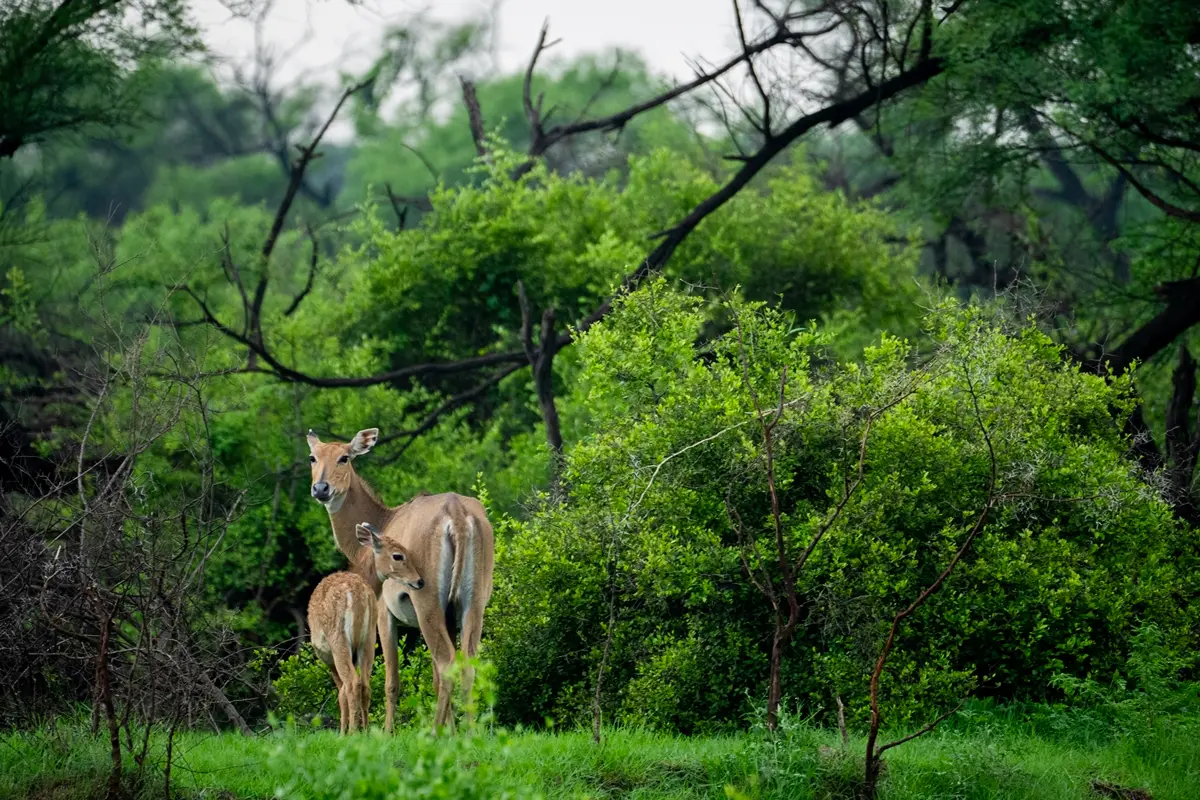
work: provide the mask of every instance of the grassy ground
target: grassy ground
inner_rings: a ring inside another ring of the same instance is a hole
[[[836,733],[798,726],[780,736],[675,737],[631,730],[611,731],[602,746],[594,746],[586,733],[530,733],[463,735],[438,742],[412,729],[388,738],[377,732],[345,740],[328,731],[295,731],[249,739],[234,735],[189,734],[176,737],[173,776],[174,796],[188,798],[338,798],[368,800],[421,796],[456,798],[516,796],[619,798],[852,798],[861,766],[862,741],[853,739],[844,753]],[[881,797],[887,800],[929,800],[934,798],[1076,800],[1098,797],[1089,786],[1094,779],[1148,790],[1155,800],[1196,800],[1200,793],[1200,716],[1144,719],[1130,726],[1099,718],[993,710],[977,705],[940,731],[890,752]],[[110,765],[107,740],[93,738],[76,725],[59,724],[34,731],[0,736],[0,797],[77,800],[98,796]],[[144,795],[163,797],[163,773],[158,766],[146,771]],[[154,760],[161,765],[163,739],[154,745]]]

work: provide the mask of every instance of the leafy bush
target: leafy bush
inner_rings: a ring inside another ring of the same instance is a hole
[[[1102,730],[1111,736],[1132,736],[1143,735],[1162,725],[1177,725],[1192,722],[1188,716],[1200,704],[1200,687],[1180,681],[1178,675],[1194,664],[1196,658],[1192,651],[1183,656],[1178,650],[1179,643],[1171,641],[1160,626],[1152,622],[1143,622],[1134,635],[1128,657],[1122,667],[1114,671],[1107,683],[1090,674],[1082,677],[1061,673],[1054,677],[1053,684],[1063,691],[1070,704],[1066,709],[1060,708],[1053,716],[1058,730],[1083,729],[1093,732]]]
[[[715,190],[724,176],[676,151],[660,150],[628,159],[628,173],[591,177],[556,174],[541,164],[516,181],[507,172],[514,155],[496,141],[491,166],[477,170],[475,186],[439,186],[419,223],[396,231],[390,213],[368,206],[347,225],[316,224],[303,206],[293,209],[292,221],[314,223],[316,250],[301,226],[283,230],[271,259],[263,315],[266,344],[282,361],[310,375],[367,375],[418,361],[462,358],[521,349],[516,283],[522,280],[536,313],[553,305],[562,324],[576,320],[599,305],[650,246],[647,239]],[[222,545],[208,558],[203,585],[207,606],[234,629],[239,640],[232,652],[277,644],[295,634],[296,619],[320,577],[346,565],[330,535],[327,514],[305,491],[307,426],[333,439],[373,425],[388,435],[420,428],[431,410],[479,382],[481,374],[448,374],[426,383],[395,382],[345,391],[317,391],[252,372],[213,379],[205,388],[204,415],[190,415],[138,462],[150,505],[170,515],[182,490],[211,483],[222,507],[236,509]],[[160,170],[160,189],[183,180],[199,192],[127,215],[119,229],[97,227],[87,240],[75,220],[47,222],[47,240],[15,250],[9,290],[0,300],[0,316],[115,351],[120,348],[95,320],[173,317],[189,325],[150,327],[146,349],[175,345],[192,354],[206,374],[225,375],[246,365],[246,348],[205,325],[192,325],[200,313],[195,298],[172,287],[186,285],[222,321],[237,330],[245,312],[239,291],[229,284],[226,258],[251,286],[260,278],[262,246],[274,219],[274,206],[209,196],[234,190],[250,202],[263,181],[235,188],[220,172],[206,171],[211,187],[197,187],[192,175]],[[782,297],[803,318],[827,319],[842,332],[836,341],[849,351],[873,326],[912,329],[917,249],[905,246],[905,223],[877,207],[825,191],[805,158],[782,165],[711,217],[671,258],[670,275],[689,281],[742,286],[751,298]],[[386,501],[397,504],[423,490],[470,493],[477,474],[484,473],[497,510],[523,515],[526,498],[547,482],[549,455],[529,371],[519,370],[476,401],[456,407],[409,445],[404,436],[382,446],[358,467]],[[575,402],[561,420],[567,446],[593,433],[594,404]],[[572,346],[556,355],[554,381],[560,395],[573,393],[580,359]],[[725,649],[725,671],[740,672],[745,648],[697,630],[698,641]],[[69,425],[55,415],[41,427],[66,440],[88,422],[85,414]],[[254,696],[233,697],[251,718],[268,710]],[[198,440],[212,444],[212,463],[199,463],[191,451]],[[312,289],[293,313],[284,313],[308,285],[315,252],[318,263]],[[97,256],[120,266],[105,280],[97,280]],[[103,425],[90,434],[97,448],[114,448]],[[115,422],[134,413],[123,397],[114,412]],[[660,717],[688,715],[663,702]],[[474,150],[465,129],[456,128],[469,152]]]
[[[860,481],[797,581],[804,615],[784,658],[783,691],[816,713],[844,698],[852,725],[866,717],[866,681],[893,614],[913,599],[946,564],[993,491],[1000,497],[973,547],[944,588],[902,628],[882,683],[885,714],[894,724],[951,704],[974,686],[994,697],[1041,697],[1055,674],[1105,673],[1125,662],[1140,617],[1155,618],[1172,649],[1194,644],[1195,615],[1181,599],[1195,596],[1195,542],[1126,457],[1119,416],[1132,408],[1128,378],[1107,382],[1064,362],[1052,341],[1036,330],[1010,324],[1003,309],[939,307],[927,320],[932,351],[913,355],[905,342],[884,336],[859,363],[832,360],[824,333],[797,328],[790,314],[734,299],[713,308],[659,280],[622,299],[613,315],[581,337],[578,385],[563,402],[567,417],[586,406],[593,428],[567,456],[568,501],[515,523],[497,558],[497,586],[489,616],[489,654],[498,665],[502,719],[536,724],[548,716],[569,724],[588,719],[596,675],[604,664],[603,702],[607,713],[685,732],[735,724],[764,689],[773,612],[747,575],[744,563],[759,576],[774,571],[772,520],[754,398],[771,412],[783,402],[774,455],[785,547],[794,556],[806,546],[855,480],[868,412],[874,413]],[[738,323],[731,333],[701,339],[706,323],[717,313]]]
[[[278,715],[308,721],[327,715],[336,724],[338,717],[337,695],[330,668],[317,657],[310,643],[306,642],[296,654],[280,659],[278,667],[278,677],[273,681],[274,699],[273,712]],[[396,716],[397,725],[405,725],[415,721],[433,704],[432,666],[427,652],[419,650],[408,655],[401,653],[398,674],[400,688]],[[375,657],[371,679],[372,700],[369,715],[372,723],[383,724],[386,712],[385,673],[383,656]]]

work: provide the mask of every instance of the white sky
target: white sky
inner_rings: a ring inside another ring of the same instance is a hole
[[[500,0],[495,51],[501,69],[507,72],[522,68],[530,56],[543,21],[549,17],[551,39],[562,39],[549,53],[559,59],[616,47],[637,51],[656,73],[687,80],[693,75],[686,59],[702,56],[711,61],[723,60],[738,50],[730,0]],[[288,51],[303,41],[277,73],[281,85],[302,72],[327,69],[335,81],[339,69],[361,69],[378,53],[380,36],[387,24],[401,22],[428,8],[441,19],[455,20],[489,14],[492,4],[484,0],[364,0],[354,5],[344,0],[276,0],[265,29],[267,42],[277,54]],[[233,17],[218,0],[193,0],[194,14],[206,31],[206,40],[214,53],[243,62],[254,53],[253,25]]]

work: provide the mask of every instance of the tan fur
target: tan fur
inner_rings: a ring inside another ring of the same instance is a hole
[[[351,569],[368,582],[378,597],[378,629],[386,667],[387,704],[386,729],[392,732],[398,691],[398,654],[394,626],[405,625],[388,610],[382,595],[383,586],[372,549],[360,543],[356,529],[359,523],[367,523],[384,539],[404,549],[424,583],[421,590],[404,589],[414,609],[418,626],[434,660],[434,682],[438,700],[434,726],[452,725],[449,691],[442,691],[442,675],[453,660],[455,648],[445,623],[445,611],[439,603],[444,520],[451,518],[451,572],[446,599],[458,605],[468,581],[471,587],[469,607],[462,610],[461,650],[470,658],[477,656],[485,609],[492,593],[494,561],[494,532],[481,503],[476,499],[452,493],[418,495],[401,506],[390,508],[383,504],[353,469],[352,459],[369,451],[379,437],[377,428],[361,431],[350,443],[322,443],[311,431],[308,438],[312,458],[312,476],[314,484],[320,479],[329,484],[332,496],[325,502],[338,547],[349,560]],[[469,693],[474,676],[468,667],[461,676],[464,693]],[[470,549],[471,575],[465,574]]]
[[[373,665],[377,624],[375,596],[371,587],[358,575],[348,572],[336,572],[323,579],[313,592],[308,605],[308,619],[313,647],[319,657],[331,668],[338,693],[341,733],[353,732],[360,726],[367,728],[371,695],[370,680]]]
[[[359,523],[356,527],[356,538],[361,545],[371,548],[373,554],[376,573],[385,582],[393,581],[403,585],[408,591],[421,591],[424,587],[424,580],[412,561],[411,556],[404,547],[392,539],[381,536],[378,530],[369,523]]]

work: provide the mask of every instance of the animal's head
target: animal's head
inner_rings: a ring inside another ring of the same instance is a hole
[[[406,548],[390,538],[381,536],[375,528],[367,522],[356,524],[356,535],[359,543],[373,550],[376,570],[381,579],[390,579],[398,581],[413,590],[421,590],[424,586],[423,579],[414,565]]]
[[[358,432],[349,443],[332,442],[322,443],[313,431],[308,431],[307,438],[310,449],[310,459],[312,479],[311,495],[331,512],[339,511],[354,478],[353,459],[370,451],[377,441],[379,432],[377,428],[369,428]]]

